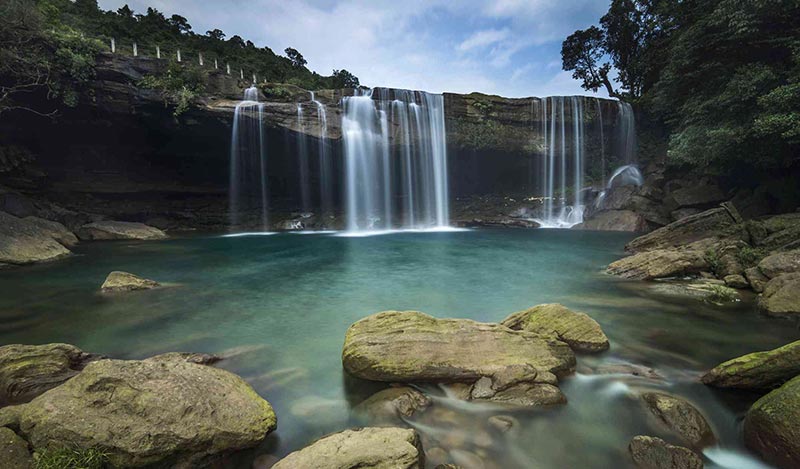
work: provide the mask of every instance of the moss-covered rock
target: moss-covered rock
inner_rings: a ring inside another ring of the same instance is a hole
[[[800,272],[783,274],[772,279],[764,286],[764,290],[758,302],[758,307],[761,312],[770,316],[787,317],[797,317],[800,313]]]
[[[0,427],[0,466],[15,469],[34,469],[34,460],[28,449],[28,444],[13,431],[5,427]]]
[[[255,446],[276,427],[275,415],[268,402],[259,397],[252,388],[239,377],[226,371],[176,358],[138,361],[102,360],[90,363],[81,373],[65,383],[41,395],[29,403],[0,409],[0,423],[11,425],[29,442],[35,451],[66,447],[81,449],[96,449],[104,452],[111,466],[134,467],[150,465],[199,464],[207,458],[216,454]]]
[[[781,385],[790,379],[800,375],[800,340],[776,349],[768,351],[751,353],[725,362],[715,367],[703,376],[702,380],[705,384],[718,387],[746,389],[772,389]]]
[[[639,467],[645,469],[701,469],[703,466],[702,458],[688,448],[672,445],[659,438],[639,435],[633,438],[629,445],[629,452],[635,464]]]
[[[65,344],[27,345],[12,344],[0,347],[0,407],[11,404],[25,403],[48,390],[60,385],[80,372],[88,362],[99,357],[86,353],[74,346]]]
[[[770,255],[761,260],[758,264],[759,270],[767,277],[771,279],[783,274],[789,273],[800,272],[800,248],[796,250],[777,252]]]
[[[609,341],[599,324],[585,313],[573,311],[559,304],[543,304],[512,314],[500,323],[514,330],[521,330],[543,334],[552,335],[565,342],[576,352],[595,353],[604,351],[609,348]]]
[[[391,428],[364,428],[347,430],[324,437],[303,449],[290,454],[275,464],[272,469],[291,469],[306,468],[329,469],[358,468],[393,469],[421,469],[425,467],[425,460],[419,436],[413,429]]]
[[[35,224],[0,211],[0,266],[7,265],[20,265],[55,260],[70,255],[71,251],[55,239],[50,231],[43,230]]]
[[[567,344],[553,337],[524,331],[514,331],[502,325],[481,323],[463,319],[438,319],[419,312],[388,311],[369,316],[353,324],[347,331],[342,357],[345,370],[353,376],[367,380],[391,382],[457,382],[473,384],[472,398],[491,399],[496,395],[499,400],[512,404],[511,396],[517,392],[530,397],[530,392],[539,396],[541,389],[531,390],[534,385],[554,385],[557,381],[556,376],[574,371],[575,356]],[[510,390],[519,387],[517,391]]]
[[[756,401],[747,413],[744,423],[744,436],[746,445],[769,462],[783,468],[793,468],[800,467],[800,375]]]
[[[674,433],[692,447],[699,448],[712,444],[716,439],[712,430],[702,413],[690,403],[684,399],[673,395],[657,392],[649,392],[641,395],[642,400],[650,411],[666,428]]]
[[[112,271],[107,277],[101,287],[101,291],[106,292],[120,292],[140,290],[150,289],[159,287],[161,284],[155,281],[137,276],[126,272],[118,271]]]

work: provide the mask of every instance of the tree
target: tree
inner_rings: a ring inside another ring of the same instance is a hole
[[[215,40],[218,40],[223,41],[226,36],[224,32],[222,30],[218,29],[214,29],[206,32],[206,35],[211,38]]]
[[[307,62],[304,58],[300,52],[293,48],[286,48],[285,51],[286,55],[291,61],[293,67],[298,68],[305,66]]]
[[[117,13],[120,17],[130,19],[134,19],[134,13],[132,9],[126,4],[125,5],[117,10]]]
[[[333,70],[334,84],[334,88],[358,88],[360,85],[359,79],[354,75],[348,71],[344,69],[340,70]]]
[[[582,81],[582,87],[587,90],[596,92],[601,86],[605,87],[609,97],[619,97],[619,93],[614,89],[608,76],[611,69],[611,63],[602,60],[608,55],[605,46],[605,34],[598,28],[593,26],[585,30],[579,30],[571,35],[563,42],[561,51],[564,70],[573,71],[572,77]]]
[[[179,15],[175,14],[170,17],[168,21],[170,25],[177,29],[178,32],[182,34],[186,34],[191,32],[192,28],[187,19]]]

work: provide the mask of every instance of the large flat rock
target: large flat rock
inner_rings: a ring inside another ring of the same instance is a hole
[[[123,292],[159,288],[161,284],[153,280],[140,277],[130,273],[119,271],[112,271],[107,277],[101,287],[101,291],[106,292]]]
[[[761,312],[770,316],[783,317],[798,317],[800,314],[800,272],[783,274],[772,279],[764,285],[764,290],[758,301],[758,307]]]
[[[51,230],[43,230],[39,225],[0,211],[0,264],[21,265],[58,259],[70,255],[71,251],[54,238]]]
[[[783,384],[796,376],[800,375],[800,341],[796,341],[773,350],[752,353],[729,360],[715,367],[702,377],[703,383],[716,387],[746,389],[773,389]]]
[[[649,226],[646,219],[640,214],[630,210],[606,210],[593,215],[591,218],[571,228],[574,229],[604,231],[645,232],[648,231]]]
[[[543,304],[512,314],[500,323],[512,329],[551,335],[565,342],[576,352],[595,353],[604,351],[609,348],[609,340],[598,323],[585,313],[573,311],[560,304]]]
[[[153,240],[164,239],[168,236],[162,230],[141,223],[116,221],[96,221],[82,226],[78,231],[78,236],[84,240],[117,240],[121,239],[136,240]]]
[[[744,436],[746,445],[769,462],[781,468],[795,468],[800,467],[800,375],[756,401],[747,413],[744,422]]]
[[[782,274],[800,272],[800,249],[775,252],[761,260],[758,265],[758,269],[768,278],[774,278]]]
[[[672,277],[698,273],[709,269],[709,265],[706,259],[704,248],[706,243],[699,241],[683,248],[673,249],[657,249],[640,252],[613,262],[606,269],[607,273],[625,278],[637,280],[647,280]]]

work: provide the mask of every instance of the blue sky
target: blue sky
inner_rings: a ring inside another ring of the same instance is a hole
[[[357,75],[365,86],[384,86],[440,92],[446,91],[463,93],[475,91],[513,97],[586,94],[568,72],[561,71],[560,49],[562,40],[573,31],[595,24],[608,7],[608,2],[601,0],[418,0],[393,1],[369,0],[99,0],[101,8],[115,10],[126,3],[138,13],[152,6],[169,15],[176,13],[186,17],[197,33],[216,28],[222,29],[229,37],[237,34],[259,46],[268,46],[278,53],[287,47],[294,47],[307,58],[309,68],[327,76],[334,68],[344,68]]]

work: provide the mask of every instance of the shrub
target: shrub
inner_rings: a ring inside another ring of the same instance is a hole
[[[743,268],[747,268],[755,266],[759,261],[765,257],[767,253],[764,249],[760,248],[754,248],[750,246],[744,246],[736,253],[736,257],[738,261]]]
[[[713,273],[716,274],[721,270],[721,260],[718,252],[714,249],[708,249],[705,253],[704,257],[710,268]]]

